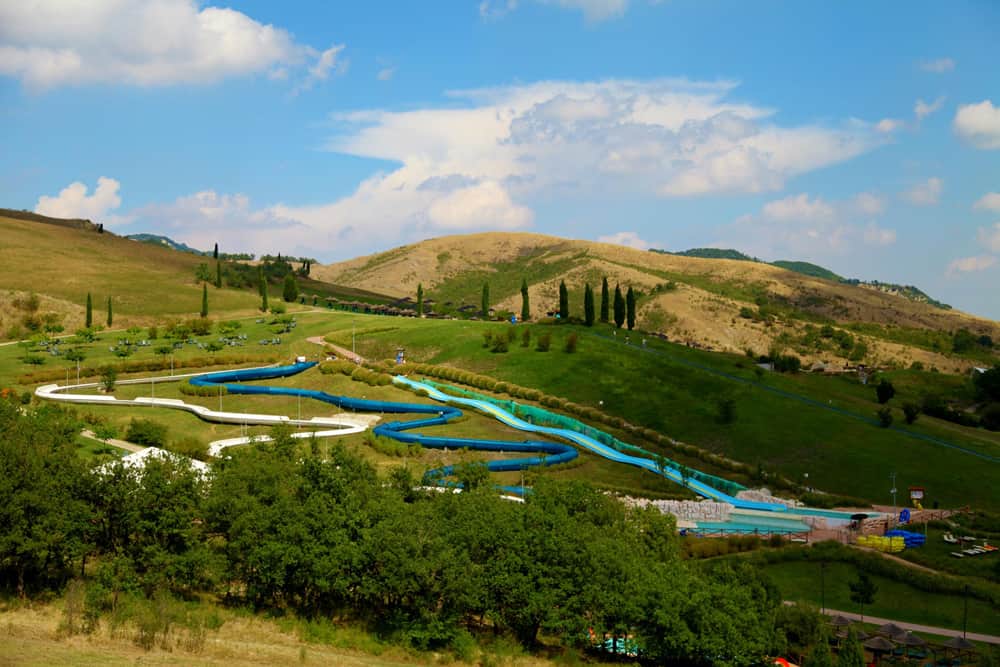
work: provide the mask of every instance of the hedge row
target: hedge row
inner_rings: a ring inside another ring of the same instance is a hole
[[[175,359],[173,366],[175,370],[185,368],[201,368],[205,367],[238,365],[250,363],[273,363],[279,359],[273,355],[217,355],[196,357],[184,359]],[[160,359],[126,361],[119,363],[110,363],[99,366],[85,366],[80,369],[80,378],[88,378],[100,376],[102,367],[111,365],[120,373],[159,371],[169,368],[169,362]],[[64,368],[43,370],[25,374],[18,377],[18,383],[23,384],[37,384],[56,380],[65,379],[66,372]]]
[[[392,384],[392,377],[390,374],[362,366],[357,365],[351,362],[342,360],[336,360],[322,363],[319,367],[320,371],[325,374],[332,374],[337,373],[349,376],[352,380],[366,383],[370,386],[386,386]]]
[[[593,407],[582,405],[526,387],[449,366],[420,363],[407,364],[407,372],[447,380],[491,392],[535,402],[547,407],[574,415],[587,421],[601,423],[652,443],[675,450],[695,459],[708,463],[718,468],[745,475],[752,478],[758,475],[758,470],[749,464],[739,462],[690,444],[680,442],[654,430],[630,423],[620,417],[609,415]],[[766,481],[771,487],[797,490],[801,487],[786,477],[771,473],[766,475]],[[373,366],[383,372],[387,369],[382,363]]]

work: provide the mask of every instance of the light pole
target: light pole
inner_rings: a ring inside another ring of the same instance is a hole
[[[890,493],[892,494],[893,506],[893,525],[895,525],[897,514],[896,495],[897,491],[896,484],[896,472],[892,472],[890,475],[892,486]]]
[[[968,584],[964,585],[963,608],[963,638],[966,638],[967,612],[967,604],[969,588]]]
[[[821,563],[821,612],[825,614],[825,568],[826,564],[823,560]]]

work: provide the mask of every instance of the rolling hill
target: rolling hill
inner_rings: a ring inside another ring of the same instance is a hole
[[[797,263],[788,269],[770,264],[736,259],[694,257],[636,250],[620,246],[527,233],[483,233],[437,238],[340,263],[313,267],[313,276],[325,281],[354,285],[399,297],[414,296],[420,283],[438,312],[479,305],[482,284],[488,280],[494,309],[519,313],[521,279],[527,280],[533,313],[537,316],[557,309],[559,283],[564,279],[570,292],[571,315],[582,316],[583,285],[588,282],[599,291],[602,277],[639,290],[639,328],[712,349],[765,353],[774,346],[795,352],[808,361],[827,361],[834,365],[848,360],[907,365],[916,362],[956,372],[996,359],[996,351],[983,348],[963,357],[950,354],[951,333],[961,329],[1000,341],[1000,323],[939,307],[865,285],[855,285],[803,273]],[[851,335],[836,334],[845,344],[830,344],[829,330],[819,332],[825,324]]]

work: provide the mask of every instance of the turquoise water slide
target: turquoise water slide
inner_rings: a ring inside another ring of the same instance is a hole
[[[786,509],[784,505],[745,500],[732,496],[690,477],[685,477],[676,469],[666,466],[661,469],[655,460],[622,453],[586,435],[570,430],[531,424],[486,401],[447,395],[432,386],[399,375],[394,378],[395,384],[426,393],[431,398],[444,404],[440,406],[380,401],[338,396],[314,390],[241,384],[245,382],[291,376],[315,366],[315,362],[306,362],[282,367],[228,371],[203,375],[191,380],[191,384],[203,386],[225,385],[228,393],[237,394],[302,396],[357,411],[403,414],[426,414],[431,416],[413,421],[382,423],[374,429],[374,434],[401,442],[418,444],[425,447],[507,452],[536,453],[540,456],[488,462],[488,469],[495,472],[519,470],[534,466],[564,463],[578,457],[574,447],[560,443],[530,440],[519,442],[429,436],[406,432],[421,428],[442,425],[463,414],[457,406],[469,407],[488,415],[517,430],[551,436],[573,443],[579,447],[609,460],[641,468],[663,476],[706,498],[730,504],[737,508],[780,512]],[[436,481],[453,473],[453,466],[449,466],[427,473]]]

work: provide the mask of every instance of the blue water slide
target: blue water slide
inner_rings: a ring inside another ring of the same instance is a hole
[[[237,394],[301,396],[335,405],[341,408],[370,412],[434,415],[423,419],[380,424],[373,431],[375,435],[431,448],[471,449],[485,451],[537,453],[541,456],[488,462],[488,470],[496,472],[520,470],[528,467],[564,463],[574,459],[578,455],[576,449],[566,444],[531,440],[520,442],[455,438],[408,433],[415,429],[442,425],[463,414],[457,406],[465,406],[484,413],[517,430],[551,436],[569,442],[609,460],[641,468],[663,476],[694,491],[698,495],[743,509],[771,511],[785,511],[785,505],[745,500],[732,496],[690,477],[682,476],[678,470],[667,466],[661,468],[655,460],[622,453],[584,434],[569,430],[531,424],[486,401],[448,395],[432,386],[399,375],[394,378],[395,384],[423,392],[444,406],[391,402],[339,396],[316,390],[241,384],[248,381],[256,381],[291,376],[313,367],[316,362],[303,362],[288,366],[227,371],[198,376],[190,381],[193,386],[225,386],[228,393]],[[437,479],[453,474],[453,465],[428,472],[429,477]]]

